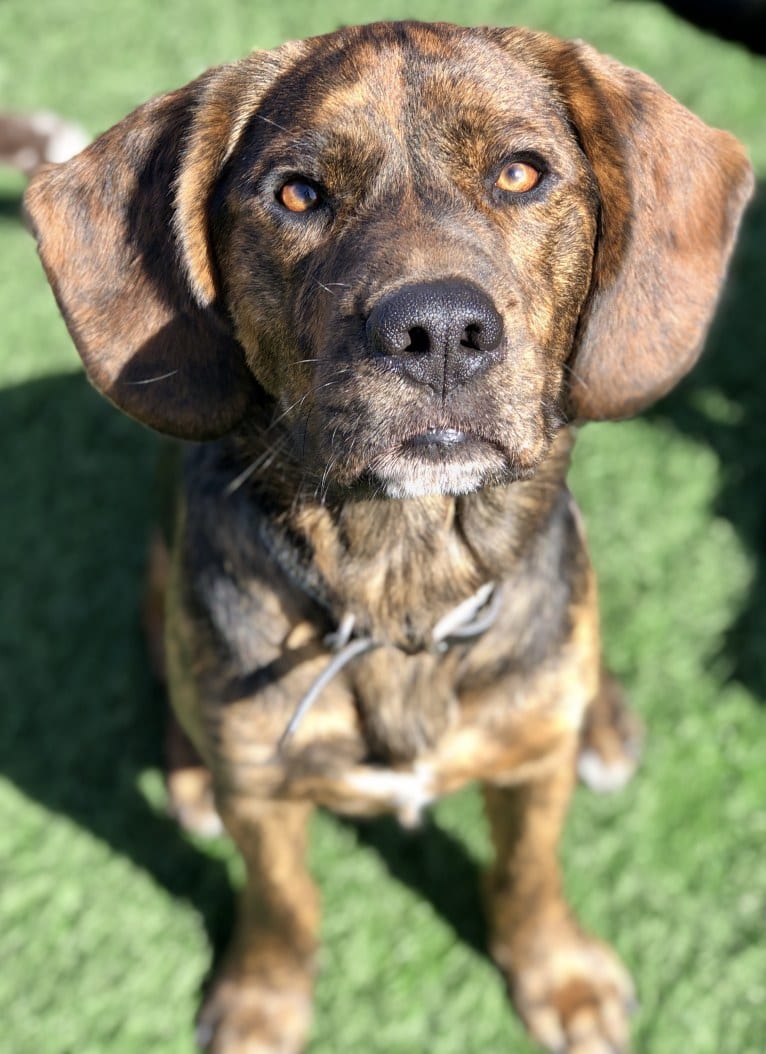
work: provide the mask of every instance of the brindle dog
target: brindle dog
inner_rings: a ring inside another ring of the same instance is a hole
[[[575,775],[579,735],[586,726],[591,770],[623,734],[618,690],[601,672],[595,585],[579,520],[565,482],[574,422],[630,416],[667,391],[694,363],[710,319],[753,177],[741,146],[728,134],[708,128],[646,78],[585,46],[528,31],[404,23],[359,27],[252,55],[142,106],[71,162],[40,174],[26,197],[48,275],[93,384],[128,414],[161,432],[206,443],[188,448],[169,575],[166,657],[170,695],[184,728],[210,770],[218,813],[245,857],[248,877],[236,934],[200,1017],[200,1038],[217,1054],[299,1051],[309,1024],[318,906],[305,861],[307,819],[314,803],[365,816],[390,808],[409,820],[429,801],[474,779],[482,781],[497,856],[486,883],[492,950],[532,1035],[553,1050],[592,1054],[626,1050],[632,985],[613,953],[579,928],[564,901],[555,854]],[[180,813],[201,815],[183,770],[171,780]]]

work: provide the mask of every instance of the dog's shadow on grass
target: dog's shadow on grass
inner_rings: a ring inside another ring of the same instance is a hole
[[[175,896],[189,900],[201,913],[213,944],[217,947],[231,924],[232,902],[227,864],[197,849],[153,800],[162,795],[158,779],[147,789],[146,773],[160,768],[165,703],[150,675],[140,632],[139,605],[154,486],[157,443],[153,436],[113,412],[78,372],[37,380],[0,392],[0,430],[4,464],[0,488],[4,510],[2,591],[0,595],[0,650],[4,658],[0,713],[0,773],[51,811],[67,815],[142,867]]]
[[[386,816],[374,820],[361,822],[346,821],[354,830],[359,844],[376,850],[393,877],[426,898],[441,917],[449,923],[458,939],[478,953],[487,955],[487,931],[481,903],[478,865],[459,841],[427,817],[420,828],[413,830],[404,829],[394,817]]]
[[[745,684],[761,703],[766,702],[766,662],[763,657],[766,640],[766,371],[763,364],[766,353],[766,185],[761,183],[745,216],[729,279],[701,360],[684,382],[648,414],[651,419],[663,422],[716,452],[720,467],[720,481],[713,512],[731,523],[754,566],[753,579],[737,620],[728,628],[722,656],[731,678]]]
[[[165,700],[149,671],[139,618],[147,540],[157,504],[156,469],[160,444],[155,437],[118,414],[90,388],[80,371],[29,382],[0,391],[0,443],[5,461],[0,486],[4,519],[0,603],[0,650],[4,665],[0,689],[0,774],[51,811],[67,815],[144,869],[172,894],[191,903],[201,916],[213,948],[219,955],[232,927],[234,904],[229,866],[233,853],[219,847],[210,851],[194,843],[164,814],[157,772],[161,769]],[[379,851],[391,873],[429,898],[463,940],[478,948],[483,944],[475,865],[459,843],[430,823],[414,837],[384,819],[355,826],[359,841]]]

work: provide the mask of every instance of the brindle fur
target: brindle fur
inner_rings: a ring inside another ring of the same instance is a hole
[[[92,381],[119,407],[160,432],[209,442],[186,450],[172,556],[155,547],[148,624],[159,625],[159,581],[167,575],[164,664],[173,706],[207,769],[189,768],[190,749],[177,728],[170,737],[170,785],[179,817],[201,827],[212,815],[205,797],[212,783],[218,813],[246,858],[247,882],[231,949],[201,1013],[201,1039],[217,1054],[298,1052],[308,1029],[318,901],[305,864],[306,819],[313,803],[364,816],[391,809],[409,823],[428,802],[473,780],[482,780],[497,856],[486,883],[492,950],[527,1026],[549,1049],[589,1054],[626,1050],[631,983],[612,953],[577,927],[565,904],[556,856],[583,727],[591,755],[624,762],[634,733],[615,685],[601,667],[595,585],[579,519],[565,482],[575,422],[631,414],[669,389],[698,355],[753,177],[741,148],[728,134],[709,129],[647,79],[586,47],[527,32],[404,23],[356,28],[251,56],[141,107],[70,163],[39,176],[27,196],[43,262]],[[408,287],[448,281],[487,299],[502,321],[502,341],[477,364],[471,344],[432,357],[424,384],[373,343],[369,328],[381,305]],[[329,661],[326,635],[346,616],[383,646],[353,661],[332,681],[282,749],[278,743],[297,702]],[[426,646],[435,622],[489,581],[502,593],[500,615],[485,635],[440,653]],[[496,174],[513,157],[534,158],[547,176],[522,202],[498,195]],[[282,182],[307,176],[324,187],[324,204],[309,214],[288,214],[276,201]],[[460,448],[426,458],[411,443],[431,429],[470,437]],[[322,597],[297,583],[293,563],[307,567]]]

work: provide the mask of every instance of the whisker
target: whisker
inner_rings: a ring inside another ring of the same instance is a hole
[[[312,390],[309,390],[292,403],[269,424],[268,429],[272,428],[283,420],[292,410],[301,405],[302,405],[312,392]]]
[[[260,458],[257,458],[231,481],[225,488],[223,493],[225,497],[229,497],[237,490],[256,472],[259,467]]]
[[[338,462],[340,456],[336,454],[330,457],[326,465],[319,485],[316,492],[322,504],[324,505],[327,493],[327,486],[329,475],[332,470]]]
[[[279,437],[275,442],[260,454],[233,479],[229,482],[224,490],[224,495],[228,497],[234,493],[257,472],[270,466],[279,455],[286,447],[285,437]],[[261,437],[264,438],[290,413],[301,406],[309,397],[339,381],[344,373],[349,372],[349,368],[344,367],[339,371],[339,375],[328,380],[306,392],[291,404],[262,430]],[[330,467],[338,461],[336,456]]]
[[[351,372],[351,367],[340,367],[336,375],[321,384],[311,388],[288,407],[271,422],[266,430],[272,429],[284,419],[287,415],[300,406],[311,396],[340,381],[344,375]]]
[[[331,436],[330,443],[330,449],[333,450],[335,445],[335,441],[337,436],[337,433],[340,427],[340,422],[334,428]]]
[[[589,386],[582,376],[577,373],[568,363],[564,362],[562,367],[569,372],[584,388],[588,389]]]
[[[266,427],[266,433],[275,427],[288,415],[294,410],[299,407],[312,395],[335,382],[338,378],[334,378],[314,388],[310,389],[291,404],[281,413]]]
[[[176,369],[167,373],[150,378],[134,381],[127,381],[126,384],[131,386],[146,385],[152,384],[169,378],[179,373],[179,369]]]
[[[260,114],[254,115],[260,120],[277,128],[289,134],[289,130],[282,125]]]
[[[330,287],[317,279],[316,277],[312,276],[313,281],[322,289],[327,292],[331,295],[336,295]],[[331,283],[335,285],[339,283]]]
[[[241,472],[228,484],[224,491],[224,496],[228,497],[241,487],[254,473],[262,469],[270,466],[279,454],[281,448],[285,445],[282,440],[278,440],[257,457]]]
[[[266,449],[259,454],[227,484],[223,492],[226,497],[230,496],[243,486],[255,473],[269,467],[281,454],[287,451],[287,436],[283,434],[277,436]],[[283,410],[267,425],[259,425],[257,434],[261,442],[292,412],[301,408],[308,398],[341,381],[344,376],[353,369],[349,366],[339,366],[335,375],[322,383],[311,388]],[[320,489],[324,490],[327,474],[337,462],[338,458],[336,454],[325,471]],[[316,407],[312,405],[306,417],[306,425]],[[306,439],[307,428],[303,428],[304,444]],[[304,461],[305,449],[301,455],[300,461]],[[315,359],[307,359],[302,362],[315,362]],[[333,434],[333,442],[337,431],[337,426]]]

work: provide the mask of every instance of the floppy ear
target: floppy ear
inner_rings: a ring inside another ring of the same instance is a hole
[[[189,439],[214,438],[231,429],[244,415],[256,386],[217,296],[217,279],[208,230],[208,203],[215,182],[260,94],[281,69],[279,52],[256,53],[239,63],[214,69],[185,87],[144,104],[67,164],[47,167],[33,180],[25,199],[43,263],[68,327],[94,386],[127,414],[162,432]]]
[[[569,396],[571,415],[581,419],[613,419],[632,415],[668,391],[696,362],[720,291],[742,212],[753,190],[753,174],[742,146],[731,134],[708,127],[644,75],[600,54],[582,42],[554,42],[548,38],[541,55],[556,79],[582,147],[592,167],[598,187],[601,212],[591,291],[578,336]]]

